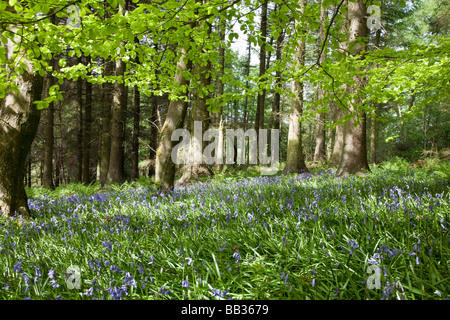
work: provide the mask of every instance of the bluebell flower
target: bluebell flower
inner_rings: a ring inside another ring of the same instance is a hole
[[[189,285],[187,281],[186,280],[182,282],[182,287],[187,288],[189,288]]]
[[[19,271],[19,273],[22,273],[23,271],[21,267],[22,267],[22,263],[19,261],[14,265],[13,270],[14,271]]]
[[[228,291],[226,290],[225,289],[222,293],[222,289],[211,288],[212,294],[214,296],[216,296],[221,298],[225,298],[226,295]]]
[[[334,297],[338,296],[339,292],[339,288],[337,286],[335,289],[335,292],[333,296]]]
[[[117,287],[111,287],[105,290],[110,293],[114,300],[120,300],[122,296],[122,289]]]
[[[56,281],[57,280],[52,279],[54,280],[51,280],[52,287],[57,288],[60,286]]]
[[[136,287],[136,282],[131,276],[129,272],[127,272],[125,276],[124,283],[125,281],[125,285],[129,285],[135,287]]]
[[[52,279],[54,278],[54,273],[55,273],[53,269],[51,268],[48,273],[49,278]]]

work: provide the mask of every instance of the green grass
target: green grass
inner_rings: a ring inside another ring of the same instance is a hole
[[[51,191],[40,189],[29,190],[33,221],[20,226],[15,219],[2,220],[0,235],[0,298],[5,299],[115,299],[303,299],[444,299],[450,297],[450,235],[449,176],[447,170],[406,170],[380,165],[364,178],[350,177],[346,179],[336,179],[330,171],[319,170],[311,174],[269,177],[254,177],[254,172],[244,176],[219,175],[217,179],[181,187],[169,194],[160,194],[147,179],[102,190],[98,185],[87,186],[73,185]],[[81,285],[79,289],[68,286],[66,269],[73,264],[81,268]],[[380,269],[380,289],[368,288],[368,268],[373,264]],[[53,278],[49,276],[50,270],[54,271]]]

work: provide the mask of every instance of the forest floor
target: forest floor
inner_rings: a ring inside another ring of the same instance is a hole
[[[225,172],[211,180],[178,187],[170,194],[162,194],[146,179],[102,190],[97,186],[70,185],[51,191],[35,188],[28,190],[32,221],[20,225],[16,219],[0,220],[0,299],[234,299],[317,299],[322,300],[345,299],[390,299],[425,300],[450,298],[450,168],[447,162],[437,167],[408,169],[404,164],[388,163],[376,167],[365,177],[336,178],[331,170],[317,170],[307,173],[284,176],[244,176]]]

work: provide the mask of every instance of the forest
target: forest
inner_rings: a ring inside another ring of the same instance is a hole
[[[0,9],[0,299],[22,299],[269,300],[429,300],[450,298],[450,0],[3,0]]]

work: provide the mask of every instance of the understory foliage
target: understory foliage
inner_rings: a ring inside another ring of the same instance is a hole
[[[58,188],[48,196],[41,190],[33,190],[29,203],[34,220],[21,224],[15,219],[2,220],[0,235],[0,298],[5,299],[383,299],[449,299],[450,224],[449,171],[445,165],[436,170],[395,168],[395,163],[378,165],[367,177],[335,178],[332,171],[320,170],[314,173],[280,176],[214,180],[180,187],[167,194],[147,186],[125,185],[103,190],[93,186],[79,193],[60,192],[57,196]],[[68,266],[78,266],[80,270],[80,287],[69,286]],[[372,265],[379,272],[380,288],[369,288],[368,284],[376,273],[367,271]]]

